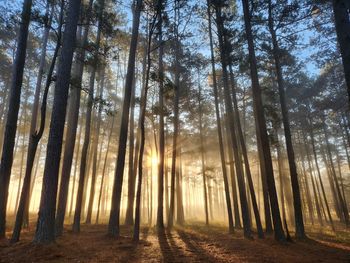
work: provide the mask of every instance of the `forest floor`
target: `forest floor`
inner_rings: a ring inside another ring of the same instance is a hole
[[[0,241],[0,262],[270,262],[350,262],[350,232],[340,232],[336,237],[329,233],[316,234],[316,232],[308,233],[310,239],[306,241],[296,241],[291,243],[279,244],[270,236],[262,240],[256,238],[252,240],[244,239],[241,231],[236,231],[233,235],[227,234],[227,228],[216,226],[206,227],[199,223],[175,228],[170,232],[159,233],[153,228],[142,227],[141,240],[138,244],[132,242],[130,228],[122,227],[120,239],[106,237],[106,225],[82,225],[80,235],[73,234],[68,227],[63,236],[57,239],[56,243],[44,246],[32,244],[34,228],[23,233],[21,241],[12,245],[6,240]]]

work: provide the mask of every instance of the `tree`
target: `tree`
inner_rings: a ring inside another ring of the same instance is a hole
[[[229,64],[227,50],[227,45],[225,45],[225,36],[224,19],[222,13],[222,7],[226,3],[220,3],[216,2],[215,4],[216,22],[218,30],[219,45],[221,65],[222,65],[224,98],[225,104],[227,125],[228,127],[231,144],[229,147],[232,147],[233,153],[234,155],[236,172],[238,185],[243,223],[244,235],[247,238],[251,238],[252,233],[251,232],[250,218],[248,210],[248,207],[245,184],[243,176],[243,171],[241,155],[238,151],[238,145],[235,127],[234,122],[234,113],[232,104],[232,100],[229,89],[229,79],[228,72],[227,68]]]
[[[282,114],[282,118],[285,136],[287,152],[289,166],[292,186],[294,205],[294,210],[296,233],[296,238],[304,238],[306,237],[305,233],[301,201],[300,190],[297,171],[295,161],[294,152],[291,133],[287,106],[285,93],[284,82],[281,63],[280,58],[280,51],[279,44],[277,38],[274,18],[273,17],[273,7],[272,2],[273,1],[269,0],[268,5],[268,20],[269,30],[271,35],[272,45],[272,51],[274,59],[280,101]],[[288,6],[284,8],[288,9]]]
[[[349,101],[350,103],[350,50],[349,46],[350,32],[350,5],[348,1],[344,0],[332,0],[335,22],[335,24],[340,51],[342,58],[344,70],[345,78],[346,79]]]
[[[79,178],[78,191],[76,199],[76,207],[74,216],[73,229],[75,233],[80,233],[80,225],[81,217],[83,202],[83,198],[85,186],[85,178],[88,170],[89,164],[87,160],[89,147],[90,143],[91,126],[92,120],[92,113],[94,98],[94,93],[95,77],[97,69],[97,65],[99,61],[98,56],[100,45],[102,30],[102,17],[104,5],[104,0],[101,0],[99,7],[98,16],[98,27],[97,34],[95,42],[95,48],[93,56],[93,60],[91,66],[91,73],[89,81],[88,102],[87,100],[86,117],[85,128],[84,141],[82,151],[80,169],[80,174]],[[95,187],[95,183],[96,173],[92,179],[92,187]],[[87,222],[91,222],[91,213],[90,216],[90,221],[87,215]],[[94,155],[94,152],[91,153]]]
[[[50,30],[51,22],[49,21],[46,27],[43,37],[43,43],[39,74],[38,75],[33,106],[30,130],[30,135],[28,148],[26,170],[18,209],[16,219],[14,230],[12,235],[11,242],[18,242],[24,218],[29,221],[28,214],[30,197],[31,177],[37,149],[40,140],[43,134],[45,126],[46,118],[47,99],[50,85],[51,85],[52,79],[57,58],[61,44],[64,7],[64,1],[61,1],[60,6],[60,12],[58,25],[56,45],[46,81],[41,108],[41,120],[38,132],[37,130],[37,118],[39,107],[39,99],[43,72],[46,56],[46,51],[48,36]],[[53,6],[51,11],[53,13]]]
[[[233,219],[231,203],[229,187],[228,180],[227,171],[225,161],[225,155],[223,143],[223,138],[222,131],[220,114],[218,93],[217,80],[215,65],[215,60],[213,40],[212,33],[212,17],[210,5],[210,0],[208,0],[207,3],[208,25],[209,36],[211,56],[212,74],[215,105],[215,110],[218,136],[220,152],[220,156],[223,178],[224,179],[225,195],[227,208],[229,227],[229,233],[233,233],[234,229],[233,224]]]
[[[163,57],[164,53],[163,36],[163,12],[165,1],[158,1],[157,8],[157,14],[159,18],[158,24],[159,46],[159,69],[158,73],[159,81],[159,138],[158,169],[158,198],[157,221],[157,228],[164,228],[164,218],[163,220],[164,208],[163,204],[164,202],[164,163],[165,143],[164,120],[164,72]]]
[[[62,50],[60,56],[60,63],[58,68],[56,85],[55,87],[53,107],[52,111],[49,137],[47,147],[47,151],[43,179],[43,184],[39,212],[39,216],[34,241],[37,243],[49,243],[55,241],[55,216],[56,202],[58,183],[58,176],[63,135],[70,79],[70,74],[76,38],[76,33],[81,1],[79,0],[70,0],[69,2],[65,30],[63,36]]]
[[[124,100],[121,116],[121,121],[119,137],[119,141],[117,162],[115,172],[115,178],[113,186],[112,201],[109,221],[108,228],[108,234],[112,236],[119,236],[119,223],[120,207],[122,186],[125,162],[126,144],[127,140],[129,116],[130,108],[131,97],[133,86],[133,82],[135,70],[136,51],[138,42],[139,28],[142,4],[143,0],[133,0],[133,20],[132,33],[130,45],[128,66],[126,79],[125,83]]]
[[[8,110],[2,150],[2,154],[0,166],[0,238],[5,238],[6,222],[6,211],[9,185],[13,160],[13,152],[17,127],[18,114],[19,110],[23,76],[24,66],[25,66],[26,52],[28,33],[28,29],[30,20],[32,4],[32,0],[24,0],[21,15],[21,22],[18,37],[15,60],[13,64],[11,84]]]
[[[89,23],[91,16],[93,0],[89,0],[88,6],[85,15],[79,19],[85,22],[85,27],[79,27],[80,36],[78,41],[79,45],[76,51],[76,55],[72,73],[72,80],[67,124],[66,141],[64,148],[64,153],[61,173],[61,177],[56,215],[56,235],[58,236],[62,235],[68,195],[69,180],[71,171],[76,139],[76,134],[78,123],[80,104],[84,66],[85,55],[87,44],[88,46]],[[72,199],[73,201],[73,194]]]
[[[259,151],[261,152],[260,157],[262,157],[260,165],[264,166],[267,181],[269,196],[274,227],[275,239],[280,241],[284,241],[285,237],[282,226],[278,202],[276,188],[274,179],[271,155],[263,107],[261,94],[261,90],[258,77],[257,63],[256,61],[255,50],[251,25],[251,21],[249,3],[247,0],[242,0],[244,17],[245,30],[248,44],[250,69],[251,75],[254,109],[254,114],[256,121],[256,131],[258,140],[260,145]]]

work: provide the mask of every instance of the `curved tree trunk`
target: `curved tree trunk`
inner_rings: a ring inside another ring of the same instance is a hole
[[[44,171],[43,184],[39,212],[39,216],[34,241],[37,243],[49,243],[55,241],[55,215],[59,168],[62,146],[64,128],[69,87],[73,54],[75,47],[77,26],[81,1],[79,0],[70,0],[69,3],[64,35],[57,76],[51,120],[49,137],[47,147],[47,152]]]

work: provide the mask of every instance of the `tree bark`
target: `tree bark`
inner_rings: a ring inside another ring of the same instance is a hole
[[[220,153],[221,167],[223,176],[225,191],[226,204],[227,208],[229,228],[229,232],[232,233],[234,232],[233,219],[231,203],[229,186],[226,166],[225,161],[225,153],[224,151],[223,140],[221,122],[219,106],[218,92],[216,71],[215,66],[215,62],[214,47],[212,33],[212,16],[210,6],[210,0],[208,0],[207,3],[208,25],[211,55],[211,63],[212,69],[213,87],[215,104],[215,108],[216,120],[218,136]]]
[[[157,219],[157,227],[162,229],[164,226],[164,157],[165,147],[164,124],[164,97],[163,99],[164,93],[164,67],[163,58],[164,54],[163,35],[163,19],[162,15],[163,7],[162,1],[159,1],[158,4],[159,21],[158,22],[159,46],[159,64],[158,62],[159,68],[158,74],[159,82],[159,143],[158,166],[158,196]]]
[[[341,210],[343,214],[345,223],[348,227],[350,224],[349,217],[349,213],[341,192],[338,180],[336,176],[336,174],[333,162],[332,157],[329,140],[329,137],[328,132],[326,126],[325,120],[323,119],[324,124],[323,125],[323,129],[325,137],[326,147],[327,154],[329,159],[331,171],[332,176],[333,174],[333,178],[335,185],[336,188],[335,188],[338,198]]]
[[[344,70],[345,77],[347,88],[349,98],[348,99],[350,104],[350,17],[350,3],[346,0],[332,0],[335,22],[335,26],[337,34],[338,42],[342,59]]]
[[[176,37],[175,50],[175,84],[174,107],[174,119],[173,123],[174,129],[173,135],[172,150],[172,158],[171,175],[171,179],[170,186],[171,184],[170,193],[170,207],[169,216],[168,227],[170,230],[173,226],[175,210],[175,185],[177,153],[178,142],[179,124],[179,105],[181,85],[180,80],[180,72],[179,55],[180,49],[179,45],[178,26],[178,21],[176,21],[175,30]],[[178,6],[177,8],[178,1],[176,0],[175,3],[175,16],[178,20]]]
[[[100,102],[98,110],[97,122],[95,132],[95,137],[93,149],[93,163],[92,174],[89,199],[88,208],[86,220],[86,224],[91,224],[92,212],[94,201],[96,185],[96,179],[98,170],[98,166],[99,162],[97,158],[98,154],[99,137],[100,131],[102,112],[102,108],[103,108],[102,104],[104,87],[105,77],[105,70],[104,66],[102,66],[103,68],[100,73],[101,75],[99,96]]]
[[[242,0],[246,35],[248,44],[250,69],[252,84],[253,102],[257,136],[260,140],[261,146],[260,148],[261,152],[260,157],[261,155],[260,165],[263,165],[265,171],[267,182],[270,202],[275,235],[275,239],[281,241],[285,241],[285,235],[283,231],[280,214],[274,176],[269,142],[264,111],[264,107],[262,101],[262,94],[259,82],[257,64],[251,24],[251,17],[249,7],[249,0]]]
[[[6,229],[6,213],[8,196],[8,192],[11,174],[13,159],[13,152],[14,148],[20,102],[24,68],[25,64],[28,33],[28,29],[30,20],[32,4],[32,0],[25,0],[23,3],[20,26],[16,50],[16,55],[12,70],[12,75],[10,91],[9,104],[4,135],[0,168],[0,238],[4,238]]]
[[[227,70],[228,62],[227,60],[228,54],[226,53],[224,37],[224,28],[223,19],[221,11],[221,7],[216,7],[216,18],[218,30],[220,54],[223,74],[225,107],[227,114],[227,121],[229,129],[230,135],[235,162],[236,173],[237,177],[238,187],[241,205],[241,209],[243,222],[244,236],[251,239],[252,235],[249,214],[247,200],[245,184],[243,174],[242,160],[240,155],[238,151],[238,145],[234,122],[234,114],[231,95],[229,89],[229,78]]]
[[[273,54],[277,79],[279,95],[280,102],[282,114],[282,120],[284,129],[284,133],[286,142],[287,154],[291,179],[292,188],[293,194],[294,214],[295,218],[295,234],[297,238],[301,239],[306,238],[304,226],[300,192],[298,179],[297,168],[296,168],[294,152],[292,141],[290,126],[287,106],[285,93],[284,82],[281,63],[280,60],[280,50],[274,26],[274,22],[272,14],[272,5],[271,0],[269,2],[269,16],[268,20],[269,28],[271,36],[273,49]]]
[[[71,91],[69,108],[65,144],[63,161],[61,173],[61,177],[58,201],[55,226],[56,228],[56,235],[58,236],[62,235],[64,221],[67,203],[69,183],[76,139],[76,135],[79,115],[81,91],[82,89],[82,81],[84,68],[85,52],[86,47],[88,44],[88,39],[89,27],[88,23],[92,9],[93,0],[89,0],[89,4],[85,16],[86,16],[84,30],[79,42],[79,47],[77,50],[72,76],[73,83],[71,86],[72,90]],[[80,143],[79,139],[78,143]],[[76,158],[78,158],[77,154]]]
[[[135,183],[134,158],[134,147],[136,151],[136,149],[134,146],[134,123],[135,101],[135,97],[136,81],[134,78],[134,87],[132,92],[131,103],[130,121],[129,138],[129,153],[128,176],[128,190],[127,207],[125,219],[125,225],[129,225],[129,226],[133,225],[134,221],[133,215],[134,209],[135,186],[136,181]]]
[[[125,161],[126,146],[128,130],[128,124],[130,107],[131,97],[133,87],[132,83],[134,78],[135,69],[136,51],[138,42],[139,28],[142,4],[143,0],[134,0],[133,21],[132,34],[130,46],[128,66],[124,94],[124,101],[121,116],[121,121],[119,137],[119,141],[117,162],[115,170],[115,178],[113,186],[112,201],[109,221],[108,228],[108,234],[112,236],[119,236],[119,221],[121,200],[121,196]]]
[[[240,119],[236,92],[233,73],[231,66],[230,67],[230,73],[232,89],[232,93],[234,109],[235,120],[236,124],[236,128],[238,135],[240,143],[240,148],[243,156],[246,175],[252,204],[256,223],[259,238],[264,238],[264,235],[262,227],[261,221],[255,194],[255,191],[252,178],[248,156],[247,150],[243,133]]]
[[[335,231],[334,225],[330,211],[329,205],[327,199],[326,194],[323,183],[319,166],[318,162],[318,158],[316,150],[314,134],[312,123],[312,122],[308,120],[308,122],[310,129],[310,134],[312,149],[313,154],[316,167],[317,173],[321,188],[323,197],[325,204],[329,220],[331,224],[332,230]]]
[[[34,241],[37,243],[49,243],[55,241],[55,215],[57,191],[59,167],[62,147],[63,136],[70,79],[70,73],[72,64],[73,54],[75,47],[77,26],[81,1],[79,0],[69,0],[68,12],[60,57],[60,63],[58,69],[51,120],[49,137],[47,147],[47,152],[44,171],[43,184],[39,212],[39,216]]]

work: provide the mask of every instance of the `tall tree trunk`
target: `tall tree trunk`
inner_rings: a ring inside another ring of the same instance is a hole
[[[302,167],[302,171],[303,171],[300,178],[304,180],[305,188],[305,194],[307,206],[309,217],[313,226],[314,223],[314,219],[313,215],[314,215],[313,207],[309,184],[307,176],[308,174],[305,167],[305,154],[302,147],[301,146],[300,155],[301,155],[300,162]],[[300,140],[300,136],[297,137],[299,137],[298,140],[300,145],[302,145],[302,141]]]
[[[260,141],[260,148],[261,152],[260,156],[263,157],[260,161],[260,165],[263,165],[265,171],[267,182],[270,202],[273,222],[275,235],[276,240],[284,241],[285,237],[282,226],[278,201],[275,183],[269,142],[263,105],[262,100],[261,88],[259,82],[257,64],[251,24],[251,16],[249,8],[249,0],[242,0],[246,34],[247,38],[249,53],[249,58],[252,86],[254,113],[256,121],[256,128],[257,136]]]
[[[233,67],[229,66],[230,70],[230,74],[232,89],[235,120],[236,124],[236,128],[238,135],[240,143],[240,148],[244,159],[244,163],[246,174],[249,190],[252,204],[258,233],[259,238],[263,238],[264,236],[259,212],[255,194],[255,191],[252,178],[248,156],[247,150],[243,133],[240,119],[238,106],[237,97],[235,86],[233,73],[232,68]]]
[[[34,95],[34,99],[32,108],[32,112],[30,128],[30,133],[28,145],[28,149],[26,165],[25,176],[30,176],[29,180],[28,194],[25,207],[24,216],[24,225],[29,225],[29,216],[30,186],[35,182],[31,178],[36,152],[29,150],[34,150],[33,143],[33,139],[31,135],[35,134],[37,126],[37,121],[39,110],[39,103],[44,73],[44,68],[46,64],[46,57],[48,40],[52,22],[54,4],[50,6],[50,2],[47,0],[46,13],[46,18],[48,19],[45,25],[45,29],[42,38],[42,46],[40,58],[40,62],[39,66],[38,73]],[[61,21],[63,16],[62,3],[61,4],[59,27],[59,35],[61,35],[61,29],[62,25]],[[23,185],[23,190],[26,186],[26,178]],[[38,148],[36,146],[35,150]],[[60,46],[60,43],[57,44]]]
[[[2,149],[2,153],[0,167],[0,238],[4,238],[6,229],[6,212],[8,196],[8,192],[11,174],[11,170],[13,161],[13,152],[14,148],[20,102],[24,68],[25,64],[28,33],[28,29],[30,20],[32,4],[32,0],[25,0],[23,3],[20,26],[16,50],[16,56],[13,64],[8,111],[7,115],[6,124]]]
[[[11,242],[15,242],[19,241],[19,239],[23,221],[23,217],[27,222],[29,215],[29,204],[32,191],[31,190],[31,182],[32,184],[31,175],[33,166],[38,145],[40,141],[44,131],[46,122],[46,115],[47,99],[57,58],[61,45],[62,30],[64,9],[64,3],[62,0],[59,18],[59,24],[56,45],[53,56],[52,61],[48,73],[44,90],[41,108],[41,119],[39,129],[40,130],[36,131],[37,122],[35,119],[35,124],[31,123],[30,137],[29,141],[27,157],[26,169],[20,200],[19,207],[17,212],[14,230],[12,235]],[[39,90],[40,92],[40,87],[37,87]],[[37,115],[38,111],[34,114]],[[36,169],[35,173],[38,171]],[[41,79],[40,82],[41,85]]]
[[[325,204],[329,220],[331,224],[332,230],[335,231],[334,225],[330,211],[329,205],[327,200],[326,193],[324,187],[318,162],[318,158],[316,150],[314,134],[312,122],[308,120],[308,122],[310,129],[310,134],[312,149],[313,154],[316,167],[317,173],[321,188],[323,197]]]
[[[77,140],[77,144],[78,144],[76,148],[75,159],[74,169],[73,178],[72,177],[73,182],[71,194],[69,212],[69,218],[71,218],[73,209],[73,205],[75,193],[76,184],[77,178],[78,162],[80,155],[80,145],[82,132],[83,124],[81,120],[80,122],[78,136]],[[57,214],[56,216],[56,221],[57,219]],[[57,228],[56,230],[57,233]],[[55,226],[57,227],[57,225]]]
[[[175,84],[174,107],[174,119],[173,123],[174,127],[172,147],[172,157],[171,176],[171,180],[170,185],[171,183],[170,196],[170,208],[169,215],[168,228],[171,229],[174,223],[175,205],[175,185],[177,153],[178,142],[179,124],[179,105],[181,85],[180,80],[180,67],[179,56],[180,48],[179,44],[178,19],[179,12],[178,9],[178,0],[176,0],[175,3],[175,9],[174,7],[176,20],[175,31],[176,38],[175,49],[175,72],[174,76],[175,80]]]
[[[198,85],[199,91],[198,91],[199,117],[200,142],[201,162],[202,168],[203,188],[204,204],[205,215],[205,219],[206,225],[209,225],[209,214],[208,207],[207,178],[206,172],[205,155],[204,139],[203,128],[203,116],[201,92],[200,78],[198,78]],[[199,72],[198,75],[199,77]]]
[[[88,98],[86,113],[85,133],[81,159],[79,181],[75,213],[74,217],[73,228],[73,232],[78,233],[80,232],[80,224],[82,212],[82,207],[85,207],[85,202],[83,202],[87,199],[82,197],[86,192],[84,188],[88,185],[84,183],[87,178],[86,173],[86,166],[88,167],[87,172],[89,174],[89,168],[91,161],[87,163],[86,161],[88,153],[90,142],[91,127],[92,119],[92,114],[94,97],[94,93],[95,77],[97,69],[99,62],[99,55],[100,45],[103,23],[104,0],[100,0],[98,10],[98,26],[96,38],[95,43],[95,48],[93,56],[93,60],[90,78]],[[95,143],[96,147],[91,147],[91,151],[90,155],[93,159],[92,164],[94,169],[93,170],[91,182],[91,189],[95,189],[96,172],[97,152],[97,146]],[[89,204],[87,217],[86,220],[87,223],[91,223],[92,204]]]
[[[333,178],[335,185],[336,189],[335,189],[337,194],[341,210],[343,214],[345,223],[348,227],[350,225],[348,208],[347,207],[344,200],[342,195],[341,192],[338,180],[336,174],[333,162],[332,157],[329,140],[329,137],[325,121],[323,118],[323,129],[325,137],[326,147],[327,154],[329,159],[331,171],[332,176],[333,174]]]
[[[287,106],[285,92],[283,75],[282,74],[282,68],[280,60],[280,50],[276,34],[272,12],[272,4],[270,0],[268,4],[269,4],[269,15],[268,20],[269,28],[272,40],[273,50],[272,49],[275,64],[279,95],[282,114],[282,120],[283,124],[286,143],[287,154],[291,179],[292,188],[293,194],[294,214],[295,218],[295,234],[297,238],[302,239],[306,237],[305,232],[304,226],[300,192],[298,179],[297,168],[296,168],[294,152],[292,141],[290,126]]]
[[[156,21],[156,15],[155,18],[151,23],[150,26],[151,27],[149,32],[147,46],[147,65],[145,79],[141,101],[140,110],[140,118],[139,122],[140,132],[140,147],[138,161],[138,177],[136,197],[135,214],[135,221],[133,235],[133,241],[139,241],[141,216],[140,217],[141,202],[141,198],[143,171],[143,162],[145,142],[145,122],[147,102],[147,99],[149,80],[152,60],[151,62],[151,49],[152,39]],[[141,9],[142,0],[137,3],[139,4],[138,9]],[[151,185],[152,183],[152,175],[151,177]],[[153,201],[151,195],[151,203]],[[150,213],[152,214],[152,208]],[[162,227],[159,224],[158,227]]]
[[[82,35],[79,40],[80,46],[77,50],[75,61],[73,68],[72,77],[73,82],[71,85],[70,100],[68,116],[67,127],[63,160],[59,192],[55,226],[56,228],[56,235],[58,236],[62,235],[64,221],[67,203],[69,183],[76,139],[76,135],[79,115],[81,91],[82,89],[82,82],[84,67],[85,51],[88,44],[89,22],[93,0],[89,0],[88,8],[85,15],[86,19],[84,21],[86,25],[84,26]],[[83,29],[80,27],[78,32]],[[80,143],[79,139],[78,143]],[[76,158],[78,158],[77,154]]]
[[[346,200],[346,196],[345,192],[344,181],[343,174],[341,168],[341,162],[339,152],[337,148],[335,150],[336,154],[336,158],[339,177],[341,189],[341,193],[343,197],[344,202],[346,207],[348,207]]]
[[[124,96],[124,101],[121,116],[121,121],[119,137],[119,141],[117,162],[115,170],[115,178],[113,186],[112,201],[109,221],[108,228],[108,234],[112,236],[119,236],[119,222],[121,199],[122,188],[125,160],[126,146],[128,130],[128,124],[130,107],[131,97],[133,87],[132,83],[134,78],[135,68],[136,52],[138,41],[140,19],[142,8],[142,0],[134,0],[133,21],[132,33],[130,45],[128,66],[125,85]]]
[[[104,67],[101,69],[100,76],[101,80],[100,81],[100,85],[99,98],[100,102],[98,110],[97,122],[95,132],[95,137],[93,149],[93,155],[94,153],[93,162],[93,166],[91,182],[90,187],[90,191],[88,207],[87,215],[86,220],[86,224],[91,224],[92,212],[94,201],[96,185],[96,180],[98,169],[98,164],[99,162],[97,157],[98,153],[99,138],[101,122],[102,112],[103,107],[102,103],[103,99],[104,84],[105,80],[105,66],[101,66]]]
[[[164,72],[163,57],[164,53],[163,36],[163,19],[162,15],[163,5],[161,0],[158,3],[159,12],[158,10],[159,16],[158,28],[159,40],[159,64],[158,62],[159,68],[158,74],[159,82],[159,143],[158,166],[158,197],[157,220],[157,227],[162,229],[164,226],[164,165],[165,140],[164,131],[164,97],[163,99],[164,93]]]
[[[209,31],[209,35],[211,55],[212,76],[213,82],[213,87],[215,104],[215,108],[216,120],[218,136],[220,153],[221,167],[223,176],[225,191],[226,203],[228,216],[229,230],[230,233],[233,233],[234,229],[233,224],[233,219],[231,203],[229,186],[226,166],[225,161],[225,155],[223,143],[223,139],[221,123],[218,94],[217,78],[216,74],[215,63],[214,47],[212,33],[212,16],[210,6],[210,0],[207,0],[208,27]]]
[[[133,215],[134,205],[135,189],[135,185],[134,156],[134,121],[135,103],[135,99],[136,81],[134,78],[133,84],[133,88],[131,100],[130,122],[129,125],[130,125],[129,132],[129,153],[128,176],[128,190],[127,207],[125,219],[125,225],[129,225],[129,226],[133,225],[134,221]]]
[[[183,205],[183,198],[182,181],[183,173],[182,166],[182,162],[181,147],[179,150],[179,160],[177,169],[176,184],[176,194],[177,214],[177,219],[176,223],[181,226],[183,226],[185,222],[184,210]]]
[[[70,0],[69,3],[64,35],[57,76],[51,120],[49,137],[47,147],[47,152],[44,171],[42,192],[41,197],[37,227],[34,239],[36,243],[49,243],[55,241],[55,215],[57,191],[59,167],[62,147],[63,136],[70,79],[70,73],[72,64],[73,54],[75,46],[77,26],[81,1],[79,0]]]
[[[348,93],[349,99],[348,97],[350,103],[350,49],[349,45],[350,33],[350,3],[346,0],[332,0],[335,22],[335,24],[340,51],[342,58],[344,70]]]
[[[99,193],[99,195],[97,207],[96,224],[100,223],[99,222],[100,210],[101,202],[103,191],[104,184],[106,173],[106,169],[108,157],[110,149],[110,145],[114,127],[115,119],[117,117],[113,116],[112,118],[112,122],[107,144],[106,152],[104,160],[102,172],[101,183]]]
[[[24,117],[23,124],[23,128],[24,130],[22,135],[21,150],[20,167],[18,185],[16,197],[15,206],[15,211],[17,211],[19,202],[19,198],[20,196],[22,183],[23,175],[23,165],[24,161],[25,149],[26,127],[26,112],[28,93],[26,96],[26,99],[23,106],[23,113]]]
[[[229,78],[227,70],[228,64],[229,64],[227,60],[228,55],[226,52],[224,37],[224,28],[223,19],[221,11],[221,7],[216,7],[216,18],[218,30],[220,54],[223,74],[224,90],[225,106],[227,114],[227,121],[229,129],[233,152],[234,155],[236,172],[240,199],[242,216],[243,222],[244,236],[250,239],[252,234],[251,229],[247,200],[245,182],[244,182],[242,162],[241,156],[238,150],[238,145],[234,122],[234,113],[232,103],[232,98],[229,89]]]
[[[305,145],[306,154],[309,170],[312,186],[312,188],[314,193],[315,205],[319,223],[323,226],[323,224],[321,212],[319,202],[319,198],[317,193],[316,188],[315,182],[313,174],[313,167],[311,161],[309,146],[308,140],[307,139],[304,130],[302,130],[303,141],[304,147]]]
[[[278,169],[280,185],[279,184],[280,190],[280,196],[282,212],[282,220],[285,224],[287,222],[286,213],[285,199],[284,186],[284,168],[281,149],[280,143],[278,137],[278,128],[275,128],[276,138],[276,147],[277,155]]]

